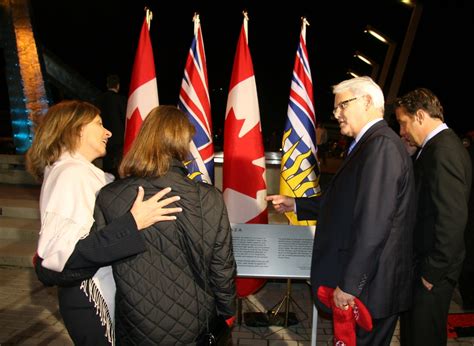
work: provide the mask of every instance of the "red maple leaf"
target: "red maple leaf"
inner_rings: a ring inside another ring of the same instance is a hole
[[[233,108],[231,108],[226,119],[224,138],[224,156],[223,179],[223,189],[229,188],[235,190],[252,198],[256,199],[257,191],[266,189],[266,184],[263,176],[265,169],[252,163],[255,160],[264,157],[264,152],[261,132],[260,129],[260,123],[258,123],[242,137],[238,136],[245,120],[238,120],[235,116]]]

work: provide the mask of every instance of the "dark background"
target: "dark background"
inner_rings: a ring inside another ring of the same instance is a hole
[[[106,74],[118,73],[122,80],[122,93],[127,94],[134,57],[146,5],[154,12],[150,33],[154,51],[160,104],[176,104],[187,55],[193,35],[193,12],[200,12],[208,68],[214,131],[223,126],[228,89],[237,41],[242,23],[242,10],[247,9],[249,16],[249,45],[253,60],[264,136],[268,139],[272,131],[281,134],[285,121],[291,77],[301,24],[300,17],[306,16],[311,25],[307,29],[307,45],[313,79],[316,114],[317,120],[330,123],[333,104],[331,86],[349,77],[346,70],[358,68],[353,53],[366,47],[368,37],[362,32],[368,23],[383,32],[397,42],[397,49],[385,90],[387,92],[411,14],[411,9],[396,1],[289,1],[277,6],[268,1],[175,1],[49,0],[32,0],[32,17],[37,39],[43,45],[99,88],[104,89]],[[400,94],[421,86],[430,88],[437,94],[445,108],[446,122],[460,135],[472,129],[473,104],[472,85],[473,1],[424,1],[421,18],[400,88]],[[380,49],[370,52],[382,66],[384,54]]]

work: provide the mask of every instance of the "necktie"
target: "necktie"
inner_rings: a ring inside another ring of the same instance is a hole
[[[417,153],[416,156],[415,160],[417,160],[419,157],[421,153],[423,148],[420,148]]]
[[[349,155],[355,146],[357,142],[354,140],[353,140],[350,145],[348,149],[348,155]]]

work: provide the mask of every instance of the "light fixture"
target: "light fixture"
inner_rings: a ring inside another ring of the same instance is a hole
[[[359,59],[365,63],[371,66],[372,66],[376,63],[374,61],[365,55],[357,51],[356,51],[354,55],[354,57],[358,58]]]
[[[378,40],[386,44],[390,44],[391,40],[385,35],[376,29],[369,25],[368,25],[364,31],[364,32],[369,34],[376,38]]]
[[[396,48],[396,43],[391,39],[380,31],[369,25],[368,25],[364,31],[373,37],[378,41],[383,43],[383,44],[388,46],[385,56],[384,62],[378,79],[378,83],[381,88],[383,88],[385,84],[390,66],[391,66],[391,62]]]
[[[347,75],[348,74],[355,78],[356,78],[361,76],[354,71],[350,69],[347,71]]]
[[[401,3],[408,6],[412,7],[416,6],[415,1],[413,0],[400,0]]]
[[[362,63],[371,67],[371,70],[370,75],[372,79],[376,80],[378,76],[379,68],[380,65],[372,58],[371,58],[365,54],[357,50],[354,54],[354,58],[358,59],[359,63]]]
[[[418,26],[421,16],[423,7],[421,3],[412,0],[409,5],[406,1],[402,1],[402,4],[411,7],[411,16],[400,51],[399,57],[394,71],[393,76],[387,97],[387,101],[390,102],[397,96],[411,49],[414,41]]]

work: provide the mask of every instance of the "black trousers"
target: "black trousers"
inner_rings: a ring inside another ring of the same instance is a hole
[[[58,287],[59,310],[69,334],[75,345],[110,345],[107,339],[105,326],[101,325],[100,317],[96,312],[93,302],[89,302],[88,298],[80,289],[78,285],[73,287]]]
[[[455,286],[455,282],[450,280],[443,280],[429,291],[423,285],[420,277],[416,281],[414,289],[414,299],[412,309],[405,313],[401,317],[400,329],[401,337],[401,345],[406,346],[422,346],[426,345],[435,346],[447,345],[447,320],[450,304]]]
[[[358,327],[357,326],[356,338],[357,336],[356,342],[357,346],[386,346],[390,345],[391,340],[393,336],[395,330],[399,315],[397,314],[386,318],[378,319],[373,319],[373,328],[371,332],[368,332]]]
[[[466,309],[474,309],[474,219],[474,214],[469,217],[468,224],[465,231],[465,244],[466,252],[462,270],[459,280],[459,291],[461,295],[463,302],[463,307]],[[474,199],[474,195],[470,198]],[[470,210],[470,214],[474,211]]]

